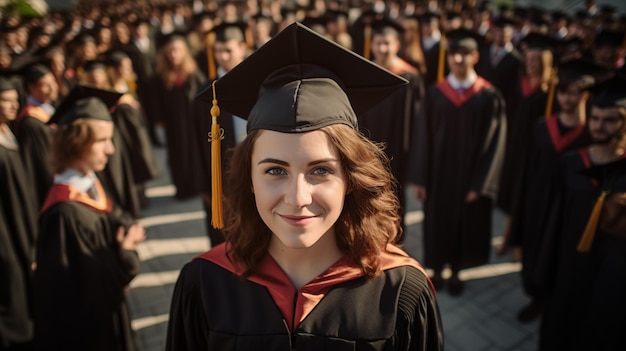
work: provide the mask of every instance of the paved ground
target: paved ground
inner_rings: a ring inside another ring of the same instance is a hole
[[[128,293],[133,319],[133,326],[137,332],[142,351],[159,351],[164,349],[170,298],[180,268],[194,256],[207,250],[209,245],[205,232],[204,212],[200,200],[177,201],[173,198],[174,188],[170,185],[165,162],[165,150],[159,147],[155,152],[161,171],[160,176],[148,184],[149,205],[143,212],[143,222],[147,229],[148,240],[140,245],[138,250],[143,263],[141,273],[132,283]],[[461,272],[460,277],[467,282],[465,292],[461,297],[451,297],[445,290],[438,293],[439,304],[443,321],[446,351],[477,351],[536,350],[538,322],[527,324],[519,324],[515,318],[516,311],[528,302],[521,289],[519,275],[520,265],[511,261],[510,256],[506,255],[502,257],[493,257],[489,265]],[[416,258],[420,259],[420,224],[422,217],[419,202],[409,202],[410,212],[407,216],[408,232],[406,250]],[[494,243],[498,242],[503,225],[502,215],[494,210]]]

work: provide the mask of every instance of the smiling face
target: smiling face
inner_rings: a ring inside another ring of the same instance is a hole
[[[347,187],[347,183],[338,152],[323,131],[318,130],[305,133],[282,133],[271,131],[262,131],[255,143],[251,161],[252,187],[259,215],[272,233],[270,248],[297,249],[309,248],[319,243],[317,246],[336,245],[334,226],[342,211]]]

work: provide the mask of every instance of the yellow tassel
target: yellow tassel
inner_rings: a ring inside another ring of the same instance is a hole
[[[438,61],[437,74],[437,82],[441,82],[444,78],[445,60],[445,48],[446,44],[445,40],[445,36],[442,35],[440,42]]]
[[[594,239],[599,219],[605,199],[609,191],[603,191],[597,200],[594,206],[589,219],[582,236],[578,244],[577,249],[580,252],[588,252],[590,249]]]
[[[545,118],[548,119],[551,117],[552,112],[552,108],[554,97],[557,78],[557,72],[558,72],[557,68],[553,68],[552,70],[550,79],[549,84],[549,88],[546,106],[545,114]]]
[[[207,63],[208,61],[208,77],[210,81],[216,79],[216,65],[214,59],[213,45],[215,41],[215,32],[209,32],[206,37]]]
[[[363,55],[366,59],[370,60],[371,42],[372,28],[371,24],[366,24],[364,34],[364,48]]]
[[[222,199],[222,180],[221,157],[221,140],[223,137],[223,129],[220,128],[218,121],[218,116],[221,114],[215,92],[215,81],[212,82],[213,96],[212,107],[210,111],[212,118],[211,132],[209,134],[209,140],[211,143],[211,157],[212,187],[212,216],[211,223],[214,228],[221,229],[224,227]]]

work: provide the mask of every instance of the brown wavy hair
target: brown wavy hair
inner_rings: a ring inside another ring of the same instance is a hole
[[[162,80],[167,89],[171,89],[175,84],[176,80],[179,75],[185,80],[197,70],[197,64],[190,51],[189,46],[185,40],[181,38],[182,39],[174,39],[166,44],[164,46],[158,53],[155,72]],[[173,66],[171,62],[167,59],[166,50],[174,41],[181,41],[184,45],[186,51],[184,60],[179,67]]]
[[[63,172],[75,162],[80,159],[89,152],[91,147],[96,142],[95,134],[88,120],[80,118],[69,124],[58,126],[54,132],[51,142],[51,146],[49,156],[49,162],[53,174],[58,174]]]
[[[399,211],[399,201],[394,192],[396,184],[389,167],[389,160],[380,145],[374,143],[357,131],[345,125],[337,124],[322,128],[340,155],[342,167],[346,175],[348,184],[344,207],[335,225],[337,243],[340,249],[350,255],[366,276],[372,277],[380,272],[379,254],[384,251],[387,245],[393,243],[396,237],[401,231]],[[256,208],[251,179],[251,159],[256,139],[262,131],[256,130],[251,132],[243,142],[233,149],[230,161],[230,167],[225,180],[225,222],[224,235],[229,247],[229,256],[245,265],[244,276],[253,273],[267,252],[272,233],[261,218]]]

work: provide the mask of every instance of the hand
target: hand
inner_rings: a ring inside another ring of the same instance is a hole
[[[145,228],[140,224],[135,224],[131,226],[127,230],[123,227],[119,227],[117,234],[117,239],[123,249],[130,250],[135,250],[135,246],[136,244],[145,240]]]
[[[421,201],[423,202],[426,200],[427,194],[426,187],[418,185],[417,184],[414,188],[414,193],[416,198]]]
[[[479,197],[480,196],[478,192],[474,191],[469,191],[467,195],[466,196],[466,202],[469,203],[475,202]]]

